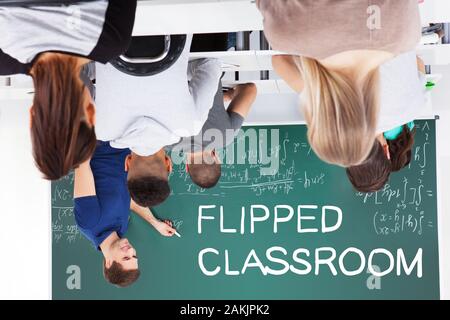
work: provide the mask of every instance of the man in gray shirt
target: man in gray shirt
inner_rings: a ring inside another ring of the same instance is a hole
[[[251,108],[256,98],[257,92],[256,86],[253,83],[241,84],[223,94],[222,83],[219,83],[219,87],[214,99],[214,103],[208,115],[208,119],[203,126],[201,131],[198,135],[181,139],[179,142],[165,148],[171,153],[172,157],[182,152],[186,158],[187,170],[190,175],[193,182],[203,188],[213,188],[218,182],[221,175],[221,164],[215,150],[224,148],[233,142]],[[228,109],[225,108],[225,103],[230,102]]]

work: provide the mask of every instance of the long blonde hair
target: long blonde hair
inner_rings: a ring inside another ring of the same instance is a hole
[[[327,69],[317,60],[305,57],[296,57],[295,61],[303,77],[305,86],[304,91],[304,106],[305,117],[308,127],[308,139],[315,153],[324,161],[329,163],[347,167],[359,165],[365,161],[369,155],[373,146],[376,135],[376,129],[379,106],[379,74],[378,69],[371,72],[365,79],[363,85],[358,85],[351,78],[340,72]]]

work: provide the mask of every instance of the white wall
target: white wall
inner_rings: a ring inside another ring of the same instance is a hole
[[[1,152],[0,167],[0,223],[1,227],[0,238],[1,247],[0,280],[0,299],[48,299],[50,295],[50,216],[50,184],[41,179],[33,163],[29,133],[28,108],[32,101],[20,100],[0,100],[0,148]]]
[[[450,66],[440,66],[431,68],[433,73],[440,73],[444,75],[443,79],[433,91],[433,108],[440,117],[437,128],[438,128],[437,144],[438,148],[438,186],[440,195],[439,200],[439,218],[440,258],[441,280],[441,291],[443,299],[450,299],[450,219],[449,215],[450,209],[450,197],[448,196],[450,192],[450,145],[448,141],[450,134]]]

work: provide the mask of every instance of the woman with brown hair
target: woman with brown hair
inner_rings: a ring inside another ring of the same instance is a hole
[[[33,154],[37,166],[47,180],[57,180],[91,157],[96,147],[95,122],[95,109],[92,97],[86,85],[80,77],[83,67],[92,61],[106,63],[125,52],[128,48],[134,24],[137,0],[99,0],[82,2],[67,6],[0,7],[0,75],[26,74],[32,76],[35,90],[33,104],[30,110]]]
[[[377,192],[383,188],[388,181],[391,173],[391,168],[390,155],[386,147],[383,142],[377,139],[373,146],[368,158],[362,164],[346,168],[347,177],[357,192],[368,193]]]
[[[421,37],[421,26],[417,0],[392,1],[382,0],[361,1],[357,0],[326,1],[304,0],[287,0],[283,1],[257,0],[256,3],[264,18],[264,31],[273,48],[291,55],[279,55],[273,58],[274,69],[293,89],[302,94],[305,117],[308,127],[308,138],[315,153],[324,161],[346,167],[360,165],[366,160],[371,152],[376,135],[380,98],[379,69],[381,65],[402,53],[414,49]]]
[[[380,69],[381,79],[381,99],[379,121],[377,128],[379,134],[369,157],[360,165],[347,168],[347,174],[351,183],[358,192],[375,192],[381,190],[388,181],[391,173],[399,171],[406,167],[410,164],[416,131],[414,121],[424,115],[426,100],[426,89],[425,68],[423,61],[412,51],[403,54],[383,65]]]
[[[389,179],[391,173],[399,171],[406,167],[410,164],[412,156],[412,149],[414,145],[414,139],[416,131],[413,121],[406,125],[395,128],[379,136],[373,146],[372,151],[368,158],[360,165],[347,168],[346,172],[349,179],[355,189],[360,192],[367,193],[380,191],[385,186]]]
[[[389,149],[391,164],[391,171],[396,172],[401,170],[409,165],[411,161],[412,157],[412,149],[414,145],[415,139],[416,129],[413,122],[403,126],[401,132],[396,137],[394,136],[388,137],[385,132],[385,137],[387,141]]]

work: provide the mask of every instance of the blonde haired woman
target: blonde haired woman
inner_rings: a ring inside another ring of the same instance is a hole
[[[308,137],[312,147],[318,156],[326,162],[346,167],[358,165],[364,162],[370,153],[375,138],[379,105],[379,77],[378,70],[381,65],[401,53],[414,49],[420,39],[421,27],[417,0],[401,0],[397,1],[381,0],[342,0],[338,1],[290,0],[277,1],[267,0],[257,0],[257,5],[264,17],[265,34],[274,49],[285,52],[292,55],[278,56],[273,57],[274,69],[293,89],[302,94],[305,116],[308,127]]]

